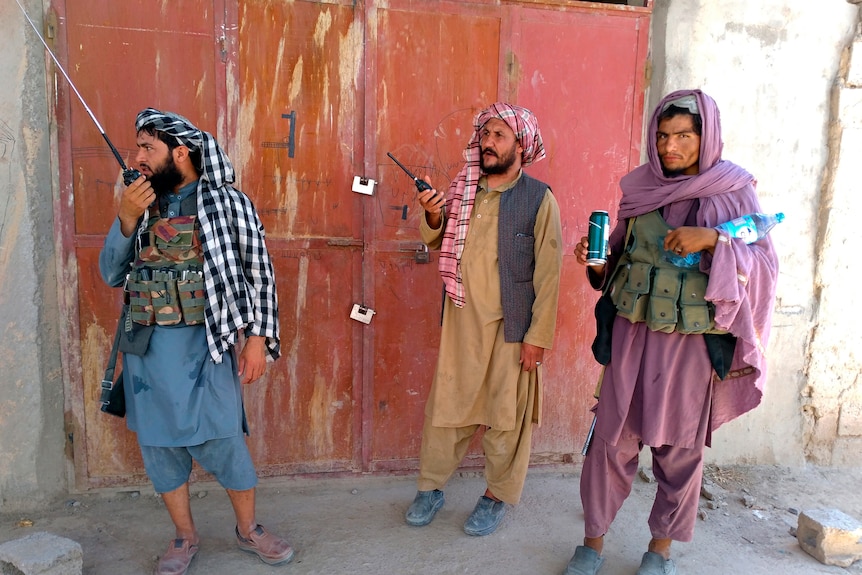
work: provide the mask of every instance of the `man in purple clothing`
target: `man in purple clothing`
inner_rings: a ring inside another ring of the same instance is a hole
[[[648,523],[652,538],[636,575],[676,575],[677,569],[670,557],[671,542],[692,540],[701,483],[704,447],[711,444],[711,433],[724,423],[759,405],[766,375],[765,349],[768,341],[777,274],[777,258],[769,236],[750,244],[715,230],[716,225],[760,209],[753,176],[739,166],[721,159],[722,144],[719,112],[713,99],[698,90],[683,90],[666,96],[653,113],[649,129],[648,161],[621,179],[622,198],[606,264],[586,268],[591,285],[609,295],[616,309],[598,401],[594,436],[584,463],[580,489],[585,518],[585,538],[568,564],[565,575],[596,575],[603,563],[603,538],[631,489],[641,447],[650,446],[658,489]],[[577,261],[586,264],[587,237],[574,248]],[[691,263],[690,254],[700,254],[699,263]]]

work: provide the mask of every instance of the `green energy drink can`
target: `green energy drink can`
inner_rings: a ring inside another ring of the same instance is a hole
[[[587,265],[604,265],[607,260],[607,255],[610,231],[610,225],[609,216],[607,211],[593,211],[590,217],[589,221]]]

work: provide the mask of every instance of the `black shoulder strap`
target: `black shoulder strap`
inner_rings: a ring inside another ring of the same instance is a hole
[[[101,387],[100,402],[104,412],[106,407],[110,402],[110,397],[114,384],[114,376],[120,339],[123,328],[124,320],[126,316],[126,310],[124,305],[123,311],[119,319],[113,343],[108,362],[103,379],[101,383]]]

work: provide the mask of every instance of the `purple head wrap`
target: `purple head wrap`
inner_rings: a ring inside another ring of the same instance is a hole
[[[620,219],[644,214],[669,204],[677,204],[671,208],[675,211],[690,209],[692,203],[685,201],[716,194],[737,190],[752,183],[755,178],[743,168],[721,159],[723,145],[719,110],[714,100],[700,90],[680,90],[667,95],[658,105],[652,115],[647,134],[648,161],[625,176],[620,183],[623,194],[620,204],[619,215]],[[691,176],[680,175],[669,177],[664,175],[656,144],[656,135],[661,113],[669,104],[687,97],[693,97],[702,120],[702,129],[700,138],[699,173]]]

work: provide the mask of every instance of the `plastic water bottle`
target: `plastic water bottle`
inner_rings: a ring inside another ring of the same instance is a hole
[[[783,222],[785,215],[780,212],[773,214],[755,213],[744,215],[716,226],[715,229],[726,232],[731,238],[738,238],[749,244],[759,240],[766,236],[776,224]],[[677,267],[688,268],[695,268],[700,262],[701,252],[691,252],[684,257],[665,250],[664,255],[665,259]]]
[[[663,256],[665,260],[677,267],[692,269],[696,268],[699,264],[701,257],[701,252],[692,252],[683,257],[683,256],[674,253],[663,249]]]
[[[719,225],[715,229],[726,232],[732,238],[738,238],[749,244],[759,240],[766,236],[773,227],[784,220],[784,214],[780,212],[773,214],[754,213],[745,215]]]

